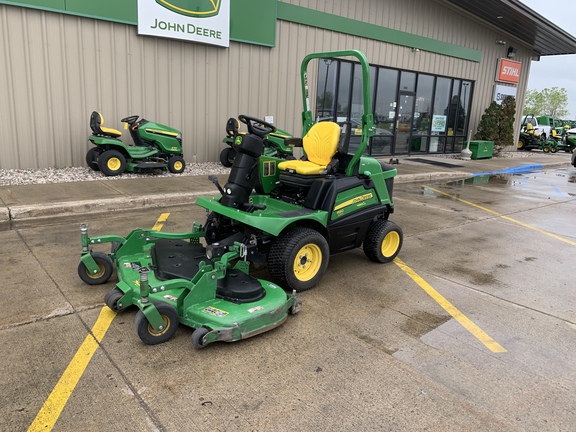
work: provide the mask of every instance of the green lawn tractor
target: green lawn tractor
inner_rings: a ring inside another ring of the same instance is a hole
[[[539,149],[546,153],[551,152],[557,152],[557,143],[556,138],[551,136],[547,139],[542,139],[539,133],[535,129],[531,123],[527,123],[522,126],[518,143],[518,150],[526,150]]]
[[[96,146],[91,148],[86,155],[86,163],[92,170],[100,171],[107,176],[116,176],[125,172],[142,172],[146,170],[160,169],[164,171],[168,170],[173,173],[182,173],[185,168],[185,162],[183,158],[181,134],[179,130],[143,119],[139,119],[138,115],[130,116],[121,120],[129,131],[134,144],[127,144],[120,140],[122,132],[111,128],[104,127],[104,117],[98,112],[94,111],[90,118],[90,126],[93,133],[87,139]]]
[[[292,137],[289,133],[280,129],[273,127],[273,131],[266,135],[263,140],[264,148],[263,154],[267,156],[274,156],[285,159],[294,159],[293,152],[293,147],[285,144],[285,139]],[[232,167],[237,153],[235,146],[234,138],[239,134],[239,124],[237,118],[230,118],[226,125],[226,137],[221,141],[229,146],[220,151],[220,161],[224,167]]]
[[[77,274],[90,285],[105,283],[116,269],[118,280],[114,289],[107,293],[104,300],[111,309],[119,312],[131,306],[139,307],[135,322],[137,334],[147,345],[163,342],[172,337],[179,322],[194,329],[191,342],[199,349],[212,342],[241,340],[276,327],[302,308],[296,292],[310,289],[318,283],[327,269],[330,255],[361,247],[368,258],[377,263],[390,263],[400,251],[403,241],[402,229],[388,219],[393,212],[392,192],[396,169],[364,155],[370,137],[375,134],[370,97],[370,69],[366,57],[358,50],[309,54],[302,62],[303,138],[285,138],[285,145],[302,146],[305,156],[299,161],[264,155],[264,139],[274,130],[274,126],[262,120],[242,115],[238,119],[247,125],[248,133],[233,136],[237,153],[226,184],[222,187],[215,176],[209,176],[221,194],[210,197],[199,197],[196,204],[206,209],[207,218],[204,224],[194,223],[191,232],[175,233],[136,229],[124,237],[109,235],[89,237],[86,226],[81,227],[82,252]],[[364,100],[360,143],[354,152],[348,152],[352,127],[350,120],[341,125],[330,121],[314,123],[308,99],[307,67],[311,59],[355,57],[361,64]],[[250,263],[267,263],[272,282],[253,277],[249,271]],[[97,251],[106,243],[110,244],[110,252]]]
[[[564,132],[562,142],[558,148],[566,152],[570,153],[574,153],[576,146],[576,129],[571,128],[567,124],[564,128]]]

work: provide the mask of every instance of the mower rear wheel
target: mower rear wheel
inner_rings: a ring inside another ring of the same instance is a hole
[[[126,165],[126,160],[123,154],[116,150],[107,150],[102,153],[99,158],[98,163],[101,172],[108,176],[116,176],[121,174],[124,172]]]
[[[104,300],[105,304],[113,311],[117,313],[124,311],[128,305],[120,304],[118,303],[120,299],[125,295],[119,288],[116,287],[110,291],[105,295]]]
[[[517,144],[517,148],[518,150],[522,150],[525,149],[526,143],[526,142],[525,138],[521,137],[520,138]]]
[[[195,330],[194,331],[191,338],[193,346],[198,349],[202,349],[206,347],[207,345],[208,344],[204,343],[203,338],[206,334],[208,334],[210,330],[204,327],[200,327]]]
[[[556,153],[557,151],[557,147],[553,146],[550,146],[550,152],[552,153]]]
[[[92,257],[98,266],[98,271],[92,274],[81,260],[78,266],[78,275],[84,282],[90,285],[97,285],[106,283],[113,273],[114,267],[112,260],[108,255],[102,252],[91,252]]]
[[[168,168],[171,173],[179,174],[183,172],[185,169],[185,163],[184,159],[180,156],[176,155],[172,155],[168,160]]]
[[[99,150],[95,147],[93,147],[87,152],[86,157],[86,162],[89,168],[95,171],[100,171],[100,169],[98,165],[97,158],[99,155]]]
[[[139,310],[135,318],[135,328],[138,335],[145,344],[154,345],[166,342],[174,335],[179,325],[179,317],[175,308],[166,302],[158,301],[152,302],[162,317],[164,324],[162,329],[157,331],[151,326],[143,312]]]
[[[233,148],[229,147],[223,149],[220,154],[220,161],[224,167],[228,167],[226,168],[232,167],[233,164],[237,153]]]
[[[273,243],[268,256],[268,269],[273,278],[282,286],[300,292],[310,289],[318,283],[327,269],[329,258],[329,248],[326,239],[318,232],[312,229],[303,227],[297,227],[287,231],[279,236]]]
[[[386,220],[378,220],[371,224],[365,237],[363,244],[363,248],[364,252],[369,259],[375,262],[386,263],[393,261],[398,254],[402,246],[403,240],[403,233],[400,227],[393,222]]]

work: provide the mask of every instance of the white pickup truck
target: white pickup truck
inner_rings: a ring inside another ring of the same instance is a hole
[[[531,123],[534,127],[535,134],[540,136],[542,140],[546,140],[547,138],[551,136],[551,132],[553,123],[553,118],[545,116],[536,118],[534,115],[527,115],[523,118],[521,127],[524,129],[527,123]],[[539,123],[539,119],[541,120]]]

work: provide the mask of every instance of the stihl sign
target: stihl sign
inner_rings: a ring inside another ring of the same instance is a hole
[[[520,78],[521,64],[520,62],[513,61],[506,59],[500,59],[497,78],[497,81],[507,82],[514,83],[518,83]]]

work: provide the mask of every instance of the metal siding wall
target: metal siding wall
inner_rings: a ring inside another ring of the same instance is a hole
[[[107,126],[121,129],[120,118],[134,114],[183,130],[184,158],[189,162],[217,161],[227,117],[245,114],[261,117],[273,114],[276,125],[297,135],[301,132],[301,96],[299,84],[299,68],[301,59],[310,52],[353,48],[363,50],[372,64],[476,80],[471,124],[474,128],[492,98],[497,58],[505,56],[506,48],[495,44],[496,39],[510,39],[462,17],[458,13],[428,0],[387,1],[365,0],[319,2],[300,0],[292,3],[416,34],[481,50],[483,57],[481,64],[426,52],[412,53],[410,48],[393,45],[278,20],[276,49],[232,42],[229,49],[138,35],[134,26],[4,5],[0,5],[0,55],[6,60],[0,67],[0,91],[3,96],[0,113],[6,124],[0,144],[0,168],[33,168],[70,165],[83,166],[88,143],[90,113],[96,109],[104,114]],[[517,100],[521,106],[528,77],[530,53],[525,46],[512,42],[518,50],[517,59],[524,64]],[[310,83],[315,80],[315,70],[310,67]]]

